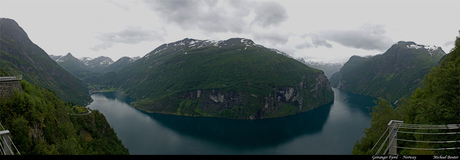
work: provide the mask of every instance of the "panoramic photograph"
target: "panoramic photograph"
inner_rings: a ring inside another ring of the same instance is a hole
[[[354,156],[369,159],[460,159],[460,23],[458,19],[460,1],[454,0],[187,0],[0,0],[0,155],[9,156],[34,155],[292,155],[315,156]]]

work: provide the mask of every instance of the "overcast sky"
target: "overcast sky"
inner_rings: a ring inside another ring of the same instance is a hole
[[[296,58],[300,57],[317,61],[346,61],[351,55],[373,55],[383,53],[393,44],[399,41],[413,41],[419,44],[440,46],[448,53],[454,45],[455,37],[459,35],[460,26],[459,13],[460,0],[397,0],[391,1],[363,0],[359,1],[341,0],[179,0],[0,0],[0,17],[14,19],[25,30],[32,41],[51,55],[64,55],[70,52],[77,58],[107,56],[115,61],[123,56],[143,56],[162,44],[174,42],[186,38],[192,38],[204,40],[224,40],[236,37],[252,39],[255,43],[280,50]]]

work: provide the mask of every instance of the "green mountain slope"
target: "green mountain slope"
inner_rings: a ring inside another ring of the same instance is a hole
[[[389,101],[381,99],[373,109],[371,123],[371,127],[364,130],[365,136],[355,143],[353,150],[353,154],[374,154],[378,149],[371,150],[387,127],[389,120],[401,120],[408,124],[431,124],[435,125],[454,124],[460,124],[460,45],[460,37],[456,37],[455,48],[447,55],[443,59],[440,64],[432,68],[423,80],[423,86],[412,93],[409,99],[405,100],[395,108]],[[458,143],[424,143],[398,142],[398,146],[417,148],[427,148],[423,150],[398,149],[398,154],[404,155],[406,154],[419,155],[423,154],[436,155],[459,155],[458,149],[438,150],[427,150],[434,148],[454,148],[459,146]],[[454,141],[460,139],[460,135],[456,134],[440,135],[434,135],[398,134],[398,139],[406,139],[420,141]],[[449,132],[459,132],[459,129],[453,130],[415,130],[415,132],[434,132],[438,133]]]
[[[29,83],[23,79],[20,84],[24,92],[16,91],[12,97],[0,100],[0,121],[5,129],[10,131],[12,140],[21,154],[22,155],[80,155],[129,154],[127,149],[123,145],[116,135],[115,131],[112,129],[102,113],[98,111],[93,111],[86,115],[75,115],[78,108],[84,108],[75,106],[70,103],[66,103],[60,99],[51,91]]]
[[[351,57],[349,61],[345,63],[341,69],[331,77],[331,85],[345,91],[376,97],[390,98],[393,102],[413,92],[417,88],[421,86],[421,81],[431,68],[434,67],[445,54],[443,50],[439,47],[434,47],[419,45],[413,42],[406,42],[400,41],[392,46],[383,54],[370,57],[363,57],[355,56]]]
[[[68,72],[58,65],[55,61],[50,58],[46,52],[32,42],[28,37],[26,33],[14,20],[4,18],[0,18],[0,68],[11,74],[22,74],[22,77],[29,82],[52,90],[61,98],[65,101],[76,103],[80,105],[86,105],[91,99],[89,95],[87,87],[84,83],[73,76]]]
[[[172,43],[162,45],[145,56],[121,69],[116,73],[111,73],[101,76],[106,85],[116,86],[138,100],[131,105],[146,111],[180,115],[216,117],[239,119],[256,119],[280,117],[310,110],[333,101],[333,94],[328,81],[322,71],[311,68],[297,61],[282,54],[276,50],[266,48],[247,39],[234,38],[223,41],[214,41],[186,39]]]

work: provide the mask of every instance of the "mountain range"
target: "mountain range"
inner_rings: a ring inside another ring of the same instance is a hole
[[[140,59],[140,57],[122,57],[115,62],[109,57],[101,56],[96,58],[84,57],[78,58],[74,57],[70,52],[64,56],[58,55],[49,55],[54,60],[61,66],[72,74],[76,77],[84,80],[85,78],[89,77],[103,73],[116,71],[126,65]]]
[[[339,72],[333,74],[330,80],[332,86],[344,91],[375,97],[389,98],[393,103],[406,95],[410,95],[416,89],[421,86],[421,81],[431,68],[437,65],[441,59],[446,54],[440,47],[416,44],[415,42],[410,42],[400,41],[390,47],[385,53],[378,55],[365,57],[353,56],[343,65]]]

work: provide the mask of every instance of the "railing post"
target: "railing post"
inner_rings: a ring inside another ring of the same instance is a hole
[[[3,130],[5,131],[0,131],[0,135],[2,140],[3,146],[4,147],[3,150],[6,156],[7,155],[14,155],[14,154],[11,148],[11,143],[13,143],[9,141],[9,134],[10,134],[9,130]]]
[[[389,150],[388,154],[391,155],[397,155],[397,130],[400,125],[404,123],[404,121],[395,120],[391,120],[388,124],[388,126],[390,129],[390,133]]]

